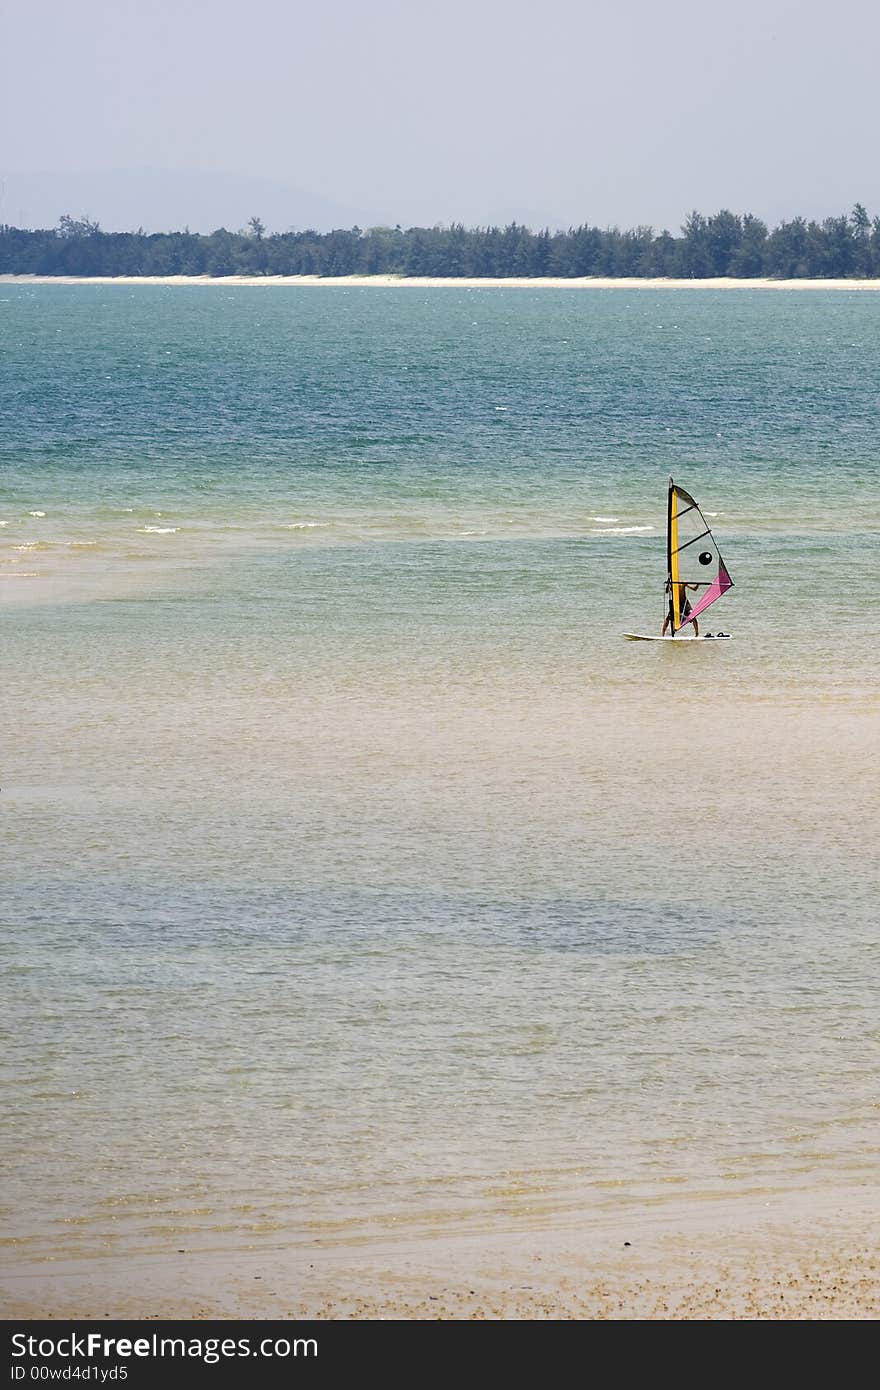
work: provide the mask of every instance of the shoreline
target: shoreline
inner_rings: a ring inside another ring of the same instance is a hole
[[[312,276],[138,276],[60,276],[0,274],[0,285],[145,285],[165,287],[215,286],[220,287],[318,287],[431,289],[438,288],[467,289],[502,288],[526,289],[717,289],[880,291],[880,279],[746,279],[723,277],[703,279],[627,278],[595,277],[567,278],[548,277],[536,278],[410,277],[387,275],[363,275],[332,277]]]
[[[387,1230],[367,1239],[314,1230],[245,1245],[202,1235],[195,1249],[190,1232],[178,1231],[163,1249],[133,1248],[111,1238],[98,1250],[21,1259],[16,1270],[9,1262],[3,1290],[7,1318],[256,1318],[502,1320],[570,1319],[583,1320],[873,1320],[880,1315],[876,1211],[868,1189],[846,1185],[815,1190],[758,1189],[727,1197],[631,1201],[557,1222],[485,1222],[483,1229],[393,1234]]]

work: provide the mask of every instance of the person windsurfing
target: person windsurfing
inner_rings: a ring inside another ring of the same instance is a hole
[[[691,613],[691,606],[686,594],[686,590],[697,590],[700,586],[696,583],[681,582],[677,583],[680,612],[680,628]],[[661,636],[665,636],[672,616],[671,605],[664,619],[662,627]],[[700,635],[696,618],[692,622],[695,637]],[[671,581],[667,581],[667,593],[671,593]]]

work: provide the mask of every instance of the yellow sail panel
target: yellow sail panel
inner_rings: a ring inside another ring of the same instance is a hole
[[[671,587],[672,622],[672,635],[678,630],[681,624],[681,591],[679,586],[678,521],[679,496],[676,488],[671,485],[669,501],[669,532],[668,536],[669,554],[669,579]]]

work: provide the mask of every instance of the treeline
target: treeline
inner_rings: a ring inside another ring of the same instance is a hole
[[[709,217],[693,211],[677,236],[645,226],[629,230],[584,225],[561,232],[533,231],[519,224],[468,229],[458,224],[425,228],[358,227],[321,233],[311,230],[270,234],[256,216],[242,232],[220,229],[208,235],[192,233],[106,232],[87,218],[62,217],[57,228],[33,231],[0,225],[0,273],[86,276],[253,275],[308,275],[331,276],[383,274],[443,277],[669,277],[880,278],[880,217],[870,218],[863,205],[856,204],[851,214],[811,222],[799,217],[771,229],[759,218],[723,210]]]

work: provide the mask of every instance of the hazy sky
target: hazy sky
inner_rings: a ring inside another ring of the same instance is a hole
[[[0,220],[52,224],[63,210],[98,217],[106,225],[238,227],[255,211],[274,229],[315,224],[524,220],[534,225],[580,223],[678,227],[689,209],[753,211],[772,222],[799,212],[819,217],[849,209],[856,199],[880,214],[880,161],[877,157],[880,5],[869,0],[613,0],[340,0],[331,5],[279,0],[0,0]]]

